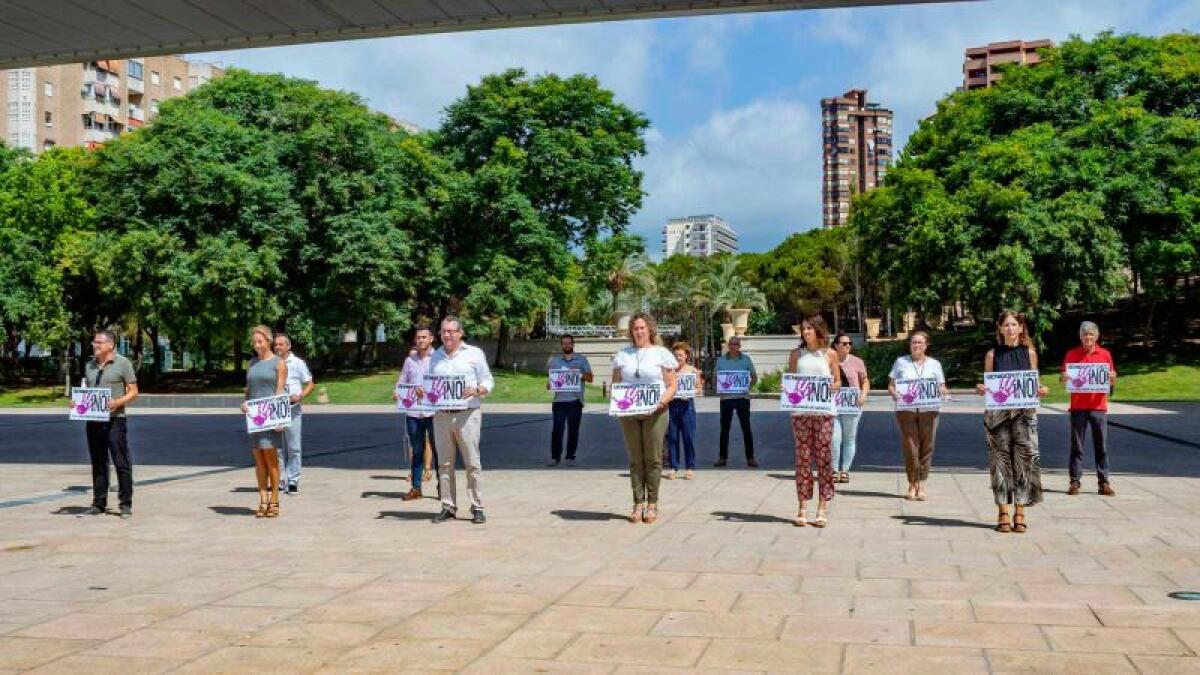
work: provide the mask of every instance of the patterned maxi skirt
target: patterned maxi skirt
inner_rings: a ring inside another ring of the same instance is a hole
[[[1041,482],[1036,410],[1030,409],[986,411],[984,419],[988,451],[988,466],[996,505],[1012,504],[1030,507],[1044,500]]]

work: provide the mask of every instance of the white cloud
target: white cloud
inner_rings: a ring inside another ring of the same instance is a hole
[[[739,234],[743,249],[758,250],[774,245],[788,233],[813,227],[820,203],[820,127],[813,107],[808,101],[762,100],[734,109],[714,111],[707,121],[678,137],[656,136],[650,139],[648,156],[644,164],[648,197],[641,213],[635,219],[635,230],[647,237],[652,252],[658,252],[660,226],[670,217],[714,213],[725,218]]]
[[[357,92],[375,109],[426,127],[436,126],[442,109],[485,75],[518,66],[534,74],[552,72],[563,74],[586,73],[596,75],[607,88],[614,90],[623,101],[638,108],[648,100],[653,63],[651,53],[656,37],[654,22],[636,21],[628,22],[416,36],[215,53],[199,57],[259,71],[274,72],[318,80],[325,86]]]

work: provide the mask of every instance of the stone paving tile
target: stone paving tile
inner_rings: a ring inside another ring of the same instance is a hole
[[[196,658],[221,646],[230,644],[235,638],[235,634],[216,631],[203,631],[151,628],[147,628],[127,634],[115,640],[105,642],[89,653],[101,656],[128,657],[142,657],[171,660],[188,660]]]
[[[988,623],[1003,623],[1056,625],[1096,626],[1100,623],[1091,609],[1084,604],[1051,604],[1032,602],[972,601],[976,621]]]
[[[343,589],[323,587],[293,587],[281,588],[273,586],[259,586],[225,598],[214,604],[223,606],[262,607],[304,608],[321,604],[344,593]]]
[[[939,621],[974,621],[971,604],[966,601],[954,601],[893,598],[861,597],[854,601],[853,615],[858,618],[880,618],[921,619]]]
[[[328,660],[325,665],[328,672],[394,672],[402,670],[417,672],[436,670],[461,670],[482,655],[489,648],[486,643],[468,640],[428,639],[424,640],[374,640],[360,645],[348,652]]]
[[[616,586],[632,587],[637,586],[648,586],[681,589],[688,587],[697,576],[697,572],[671,572],[630,569],[614,569],[610,568],[602,571],[585,581],[583,585]]]
[[[651,635],[760,639],[770,640],[778,638],[782,628],[784,620],[782,616],[717,614],[702,612],[686,612],[676,611],[666,613],[651,631]]]
[[[379,634],[379,629],[373,626],[363,624],[345,623],[295,622],[289,621],[273,624],[254,634],[239,641],[238,645],[273,647],[305,647],[317,649],[347,649],[367,641]]]
[[[1013,674],[1044,673],[1056,675],[1102,675],[1132,673],[1137,672],[1128,660],[1120,656],[1093,654],[1073,654],[1002,650],[991,649],[987,651],[992,668],[992,672],[998,675],[1011,673]]]
[[[804,577],[801,583],[800,592],[807,594],[818,594],[835,595],[847,597],[851,596],[908,597],[910,581],[902,579],[852,579],[837,577]]]
[[[663,615],[662,611],[645,609],[553,606],[531,619],[525,626],[530,629],[538,630],[646,635]]]
[[[155,627],[190,630],[235,631],[251,632],[259,630],[272,623],[280,621],[296,614],[298,610],[289,608],[235,607],[208,606],[198,608],[168,620],[158,623]]]
[[[630,590],[626,587],[616,586],[604,586],[582,585],[573,589],[554,602],[559,605],[571,605],[605,607],[613,606]]]
[[[426,612],[414,616],[383,631],[376,639],[383,640],[394,640],[438,638],[453,639],[469,639],[483,642],[494,643],[502,640],[528,619],[529,615],[513,614],[498,614],[436,613]]]
[[[12,635],[22,637],[51,638],[82,640],[109,640],[154,623],[158,617],[146,615],[114,615],[81,612],[64,616],[47,622],[26,627]]]
[[[560,631],[547,631],[524,628],[519,628],[508,636],[505,640],[497,645],[491,653],[498,655],[517,658],[534,659],[552,659],[569,644],[578,637],[579,633]]]
[[[490,675],[495,674],[525,675],[532,673],[599,675],[613,672],[613,666],[608,664],[541,660],[489,655],[476,661],[460,672],[468,674]]]
[[[77,675],[82,672],[91,675],[154,675],[167,672],[181,665],[183,662],[161,659],[103,656],[91,654],[75,654],[25,672],[31,675]]]
[[[1200,654],[1200,630],[1194,629],[1176,629],[1172,632],[1191,648],[1194,653]]]
[[[692,589],[761,592],[765,591],[778,592],[794,592],[798,590],[800,582],[799,577],[789,575],[743,574],[712,572],[702,572],[691,585]]]
[[[1117,627],[1150,627],[1173,628],[1200,628],[1200,608],[1159,606],[1096,607],[1096,612],[1104,626]]]
[[[131,595],[115,599],[99,604],[93,608],[95,612],[105,614],[146,614],[167,618],[181,614],[205,603],[200,601],[193,597],[161,593],[136,593]]]
[[[830,617],[849,618],[854,599],[846,596],[805,594],[745,593],[741,593],[731,611],[737,614],[751,614],[802,615],[814,617]]]
[[[852,644],[847,646],[844,673],[878,673],[924,675],[932,672],[953,673],[957,675],[976,674],[985,675],[990,672],[982,650],[967,648],[896,646],[890,645],[866,645]]]
[[[687,589],[681,590],[654,588],[637,588],[629,590],[616,604],[619,607],[666,610],[686,610],[710,612],[728,612],[740,595],[736,592],[704,589]]]
[[[953,581],[961,578],[958,566],[946,564],[914,564],[910,563],[894,564],[864,563],[860,567],[862,579],[877,578],[908,579]]]
[[[726,669],[742,671],[811,672],[839,673],[842,659],[842,649],[841,645],[742,639],[713,639],[697,665],[703,669]]]
[[[559,655],[560,660],[599,663],[687,667],[695,664],[708,645],[710,640],[703,638],[619,635],[584,634]]]
[[[1185,657],[1152,656],[1142,655],[1134,655],[1129,657],[1142,675],[1188,675],[1200,673],[1200,657],[1193,656]]]
[[[504,614],[528,614],[542,610],[551,604],[552,599],[545,596],[526,593],[513,593],[474,591],[466,590],[447,596],[427,606],[428,611],[449,613],[468,612]]]
[[[1,637],[0,642],[0,668],[29,669],[57,659],[63,656],[88,649],[99,643],[94,641],[38,638]]]
[[[904,644],[910,644],[910,622],[906,620],[888,619],[856,619],[824,618],[814,621],[806,617],[793,616],[786,619],[780,639],[787,641],[846,643]]]
[[[390,625],[427,608],[426,604],[414,603],[399,604],[395,602],[373,601],[369,602],[359,601],[348,601],[340,598],[333,601],[292,614],[289,618],[301,621],[340,623],[352,623]]]
[[[932,621],[914,620],[915,644],[919,646],[929,645],[936,646],[983,648],[1003,648],[1027,650],[1048,650],[1049,646],[1037,626],[1020,624],[997,624],[969,622]]]
[[[172,671],[174,673],[187,674],[238,673],[276,671],[282,667],[292,672],[308,672],[315,671],[329,660],[336,653],[302,648],[242,646],[232,646],[219,649]]]
[[[688,557],[671,555],[666,557],[657,565],[656,569],[664,571],[733,573],[752,574],[756,572],[762,561],[757,557],[718,558],[709,556],[700,556]]]
[[[1071,652],[1125,654],[1178,655],[1191,655],[1192,651],[1169,631],[1165,629],[1148,628],[1073,627],[1065,626],[1049,626],[1044,628],[1055,650]]]
[[[618,667],[613,671],[614,675],[660,675],[666,673],[688,673],[694,675],[761,675],[766,671],[719,668],[681,668],[657,666],[653,667],[633,665],[623,665]]]
[[[1119,605],[1135,605],[1140,604],[1138,597],[1128,587],[1122,586],[1091,584],[1043,584],[1023,583],[1020,587],[1027,598],[1041,602],[1057,603],[1084,602],[1094,606]]]

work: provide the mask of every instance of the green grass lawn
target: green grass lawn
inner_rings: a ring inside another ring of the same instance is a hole
[[[1119,402],[1188,401],[1200,401],[1200,365],[1180,364],[1169,365],[1160,363],[1140,363],[1123,365],[1118,361],[1117,366],[1118,375],[1111,400]],[[1059,382],[1057,369],[1043,370],[1042,382],[1052,391],[1044,400],[1048,402],[1064,403],[1068,401],[1065,385]]]
[[[370,374],[338,375],[327,378],[318,378],[317,387],[327,387],[330,404],[391,404],[391,394],[399,372],[390,370]],[[493,373],[496,381],[495,391],[487,397],[486,401],[502,403],[550,403],[553,397],[546,389],[546,375],[534,373],[505,371]],[[605,400],[598,385],[587,385],[585,399],[589,402],[601,402]]]
[[[0,389],[0,408],[7,407],[43,407],[61,405],[65,410],[69,403],[63,395],[62,387],[51,388],[50,386],[30,386],[32,387],[10,388]]]

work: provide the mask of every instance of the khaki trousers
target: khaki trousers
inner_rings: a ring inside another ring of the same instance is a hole
[[[434,440],[439,459],[438,476],[442,506],[451,511],[457,511],[455,466],[457,453],[462,454],[467,480],[467,490],[473,511],[482,510],[480,441],[482,418],[482,411],[478,408],[461,411],[438,411],[433,418]]]
[[[630,478],[634,505],[642,503],[657,503],[661,478],[662,460],[665,434],[669,423],[669,415],[663,410],[650,415],[619,418],[629,460]]]
[[[896,417],[900,432],[908,483],[926,482],[931,467],[939,413],[935,411],[924,412],[910,411],[896,411]]]

